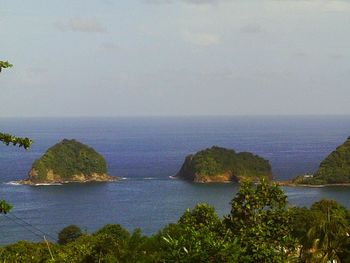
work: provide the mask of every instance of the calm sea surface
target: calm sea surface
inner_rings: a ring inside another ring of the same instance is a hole
[[[0,215],[0,244],[6,244],[23,239],[36,241],[40,238],[28,230],[34,231],[26,222],[53,237],[64,227],[70,224],[76,224],[88,231],[93,231],[108,223],[118,223],[130,230],[140,226],[144,234],[151,235],[167,224],[176,221],[182,214],[186,208],[193,208],[198,202],[206,202],[214,206],[220,215],[228,214],[230,210],[229,202],[238,190],[238,185],[234,184],[199,185],[170,179],[180,167],[186,155],[214,145],[233,148],[237,151],[250,151],[269,159],[272,165],[275,179],[286,180],[296,175],[314,171],[320,162],[324,158],[350,135],[350,116],[331,116],[323,117],[263,117],[137,118],[8,119],[0,119],[1,131],[29,137],[36,140],[29,152],[15,147],[0,146],[0,199],[5,199],[15,206],[12,214],[26,221],[16,220]],[[33,161],[38,158],[51,146],[64,138],[74,138],[93,147],[106,157],[110,174],[125,177],[122,181],[114,183],[75,184],[54,186],[24,186],[14,185],[9,182],[26,178]],[[323,198],[335,199],[350,209],[350,187],[300,188],[284,188],[291,204],[305,206]]]

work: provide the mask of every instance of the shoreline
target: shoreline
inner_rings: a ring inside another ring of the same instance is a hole
[[[91,179],[81,180],[62,180],[50,181],[34,182],[29,179],[14,181],[13,182],[18,184],[20,185],[39,186],[50,186],[57,185],[72,184],[76,184],[95,183],[104,183],[120,181],[124,178],[117,176],[109,176],[109,178],[101,179],[99,180],[95,178]]]
[[[326,184],[314,185],[312,184],[298,184],[288,181],[272,181],[275,183],[279,186],[296,187],[301,187],[318,188],[328,187],[337,186],[350,186],[350,183],[344,183]]]

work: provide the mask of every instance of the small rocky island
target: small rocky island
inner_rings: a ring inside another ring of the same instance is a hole
[[[255,182],[260,181],[260,179],[265,178],[268,180],[272,180],[272,174],[271,167],[268,161],[258,156],[248,152],[243,152],[237,153],[233,150],[227,149],[221,147],[213,146],[214,147],[200,151],[193,155],[188,155],[185,160],[180,170],[175,177],[176,177],[198,183],[206,183],[219,182],[221,183],[235,181],[240,181],[248,179]]]
[[[350,185],[350,137],[343,143],[343,144],[339,146],[322,161],[318,169],[314,174],[310,175],[310,174],[298,176],[291,181],[289,185],[306,185],[313,186],[336,185]],[[284,184],[288,185],[288,183]]]
[[[103,156],[98,153],[92,148],[73,139],[71,140],[65,139],[48,149],[44,155],[33,163],[31,170],[29,172],[29,179],[21,181],[19,183],[33,185],[42,184],[68,183],[73,182],[81,183],[90,182],[101,182],[114,181],[118,179],[117,177],[113,177],[108,175],[106,162]]]

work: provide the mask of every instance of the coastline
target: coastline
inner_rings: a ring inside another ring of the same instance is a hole
[[[346,186],[346,187],[350,186],[350,183],[344,183],[326,184],[317,185],[307,184],[297,184],[290,181],[272,181],[275,183],[279,186],[296,187],[300,187],[317,188],[329,187],[336,186]]]
[[[61,185],[66,184],[76,183],[80,184],[91,183],[103,183],[114,182],[122,180],[124,178],[117,176],[109,176],[102,179],[93,178],[89,179],[79,180],[62,180],[48,181],[34,182],[29,179],[14,181],[16,183],[20,185],[39,186]]]

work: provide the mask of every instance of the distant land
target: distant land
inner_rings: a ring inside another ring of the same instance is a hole
[[[290,181],[284,182],[280,182],[279,185],[300,186],[311,186],[316,187],[332,185],[350,185],[350,137],[348,137],[346,141],[332,152],[321,162],[317,171],[313,174],[309,174],[301,175],[296,177]]]
[[[222,183],[234,181],[250,180],[256,182],[263,178],[270,180],[272,179],[272,172],[271,167],[268,161],[257,155],[255,155],[249,152],[243,152],[237,153],[233,150],[215,146],[212,147],[187,156],[181,168],[175,177],[198,183],[211,183],[218,182]]]
[[[119,178],[108,175],[107,166],[106,162],[103,156],[98,153],[92,148],[73,139],[71,140],[65,139],[48,149],[44,155],[33,163],[31,170],[29,172],[29,178],[25,180],[20,181],[20,183],[29,185],[44,184],[67,183],[76,182],[74,183],[101,182],[114,181]]]

